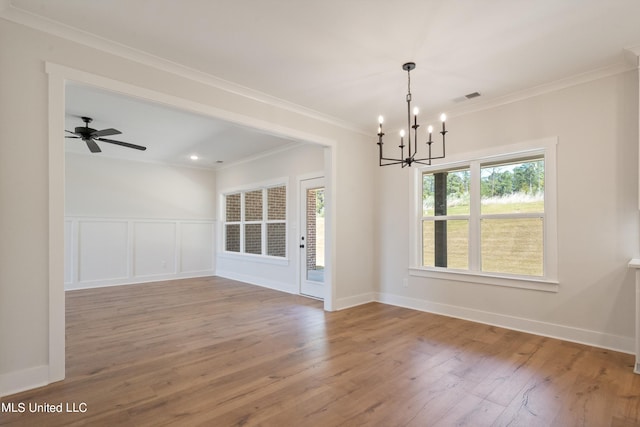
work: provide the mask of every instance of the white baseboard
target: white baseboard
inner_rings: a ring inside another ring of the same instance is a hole
[[[215,275],[214,270],[205,270],[203,271],[188,272],[178,273],[140,276],[136,276],[103,280],[98,280],[70,283],[65,283],[65,291],[74,290],[125,285],[137,284],[189,278],[206,277]]]
[[[215,274],[217,276],[250,284],[267,288],[292,294],[299,294],[296,283],[294,284],[266,279],[262,277],[243,274],[232,271],[217,270]]]
[[[370,292],[371,293],[366,293],[352,296],[338,299],[336,302],[336,310],[341,310],[376,301],[376,293]]]
[[[378,293],[375,299],[379,302],[447,316],[524,332],[602,348],[631,354],[635,354],[635,339],[631,337],[620,336],[589,330],[528,319],[482,311],[468,308],[438,303],[407,297],[384,293]]]
[[[0,397],[4,397],[27,390],[43,386],[49,384],[49,367],[46,365],[39,366],[19,371],[0,375]]]

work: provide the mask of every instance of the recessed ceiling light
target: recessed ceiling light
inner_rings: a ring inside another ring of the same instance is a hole
[[[194,154],[190,156],[190,159],[196,161],[194,160],[198,160],[200,158],[196,155]]]

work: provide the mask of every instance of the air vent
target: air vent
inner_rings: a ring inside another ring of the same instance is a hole
[[[482,95],[478,92],[474,92],[466,95],[465,96],[466,99],[472,99],[480,96]]]

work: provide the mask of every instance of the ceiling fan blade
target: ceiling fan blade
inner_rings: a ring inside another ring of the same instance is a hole
[[[121,132],[120,131],[112,128],[108,128],[108,129],[99,130],[95,132],[94,131],[91,135],[92,138],[106,136],[121,134]]]
[[[67,130],[64,131],[70,133],[72,134],[77,135],[79,135],[77,133]]]
[[[125,142],[113,140],[102,138],[97,138],[98,141],[101,141],[126,147],[135,149],[143,151],[146,150],[146,147]]]
[[[81,139],[80,137],[76,136],[65,136],[65,138]]]
[[[96,153],[101,152],[101,150],[97,144],[93,139],[84,139],[84,140],[87,145],[89,149],[92,153]]]

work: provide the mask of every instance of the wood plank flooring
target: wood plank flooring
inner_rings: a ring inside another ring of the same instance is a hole
[[[323,312],[321,302],[214,277],[67,292],[67,379],[54,384],[1,399],[0,425],[21,426],[171,426],[454,426],[640,426],[640,375],[632,374],[633,356],[388,305],[373,303],[333,313]],[[35,405],[44,403],[85,412],[31,412]],[[6,411],[10,404],[25,409],[23,413]]]

